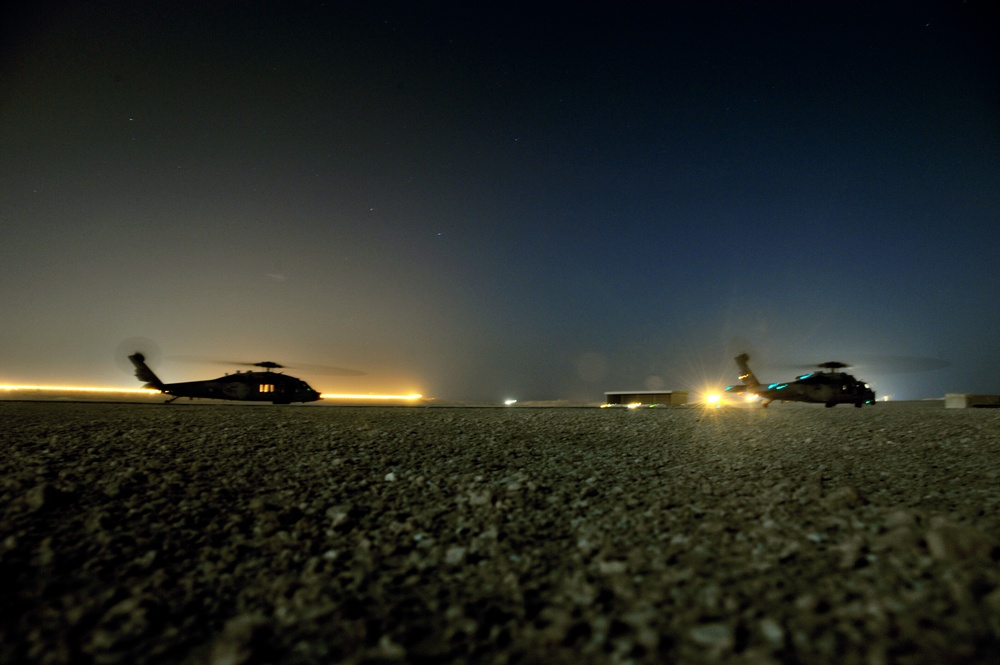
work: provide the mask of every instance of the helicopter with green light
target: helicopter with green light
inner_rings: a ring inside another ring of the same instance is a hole
[[[840,362],[832,361],[817,365],[818,371],[797,376],[794,381],[764,384],[759,381],[748,365],[749,354],[743,353],[734,358],[741,372],[739,378],[743,383],[727,386],[725,392],[732,394],[743,394],[760,398],[764,409],[773,401],[792,402],[821,403],[830,408],[840,404],[852,404],[858,408],[876,403],[875,391],[868,384],[841,370],[850,366]]]

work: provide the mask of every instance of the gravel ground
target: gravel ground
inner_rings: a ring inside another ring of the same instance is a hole
[[[765,410],[458,409],[1,403],[0,662],[5,663],[493,663],[998,663],[1000,653],[1000,410],[775,407]]]

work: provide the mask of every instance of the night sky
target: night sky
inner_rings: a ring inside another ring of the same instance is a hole
[[[1000,27],[995,1],[869,2],[602,3],[248,2],[41,3],[34,9],[4,10],[0,91],[0,383],[139,386],[114,360],[122,340],[144,336],[160,346],[159,375],[168,381],[210,378],[227,368],[190,362],[190,357],[349,367],[367,371],[366,377],[317,377],[291,369],[324,392],[412,392],[452,400],[600,400],[606,390],[683,389],[736,382],[735,353],[748,350],[761,380],[788,380],[801,365],[839,359],[894,400],[939,397],[948,392],[1000,393]],[[948,361],[947,368],[900,374],[901,358]]]

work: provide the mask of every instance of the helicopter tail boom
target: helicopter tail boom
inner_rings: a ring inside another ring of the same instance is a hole
[[[135,376],[140,380],[146,382],[146,387],[157,389],[161,391],[165,391],[165,385],[146,364],[144,355],[141,353],[136,353],[127,357],[135,367]]]
[[[735,360],[739,368],[741,373],[739,378],[746,386],[751,388],[759,386],[760,383],[749,367],[748,363],[749,359],[749,354],[743,353],[735,357]]]

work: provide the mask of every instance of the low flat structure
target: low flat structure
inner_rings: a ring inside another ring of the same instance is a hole
[[[1000,407],[1000,395],[973,394],[953,393],[949,393],[945,395],[945,408],[963,408],[986,407]]]
[[[688,396],[688,391],[611,391],[605,393],[607,405],[622,405],[639,404],[644,406],[649,405],[680,406],[687,404]]]

